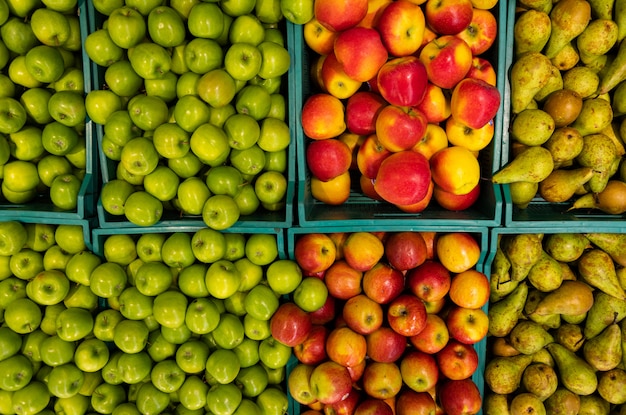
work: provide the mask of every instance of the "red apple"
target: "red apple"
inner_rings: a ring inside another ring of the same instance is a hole
[[[316,403],[317,400],[311,388],[310,381],[310,377],[315,367],[311,365],[307,365],[298,363],[291,370],[287,378],[287,384],[290,395],[296,402],[302,405],[310,405]]]
[[[480,341],[487,335],[489,324],[489,319],[486,312],[481,309],[473,309],[455,306],[450,309],[446,317],[446,322],[451,338],[455,339],[466,344],[474,344]]]
[[[365,335],[373,332],[380,328],[383,322],[384,316],[383,310],[381,305],[364,294],[359,294],[348,299],[345,303],[342,310],[342,316],[346,325],[358,333]]]
[[[347,367],[355,366],[359,364],[365,359],[367,347],[365,336],[353,330],[347,326],[343,326],[332,329],[329,333],[326,342],[326,351],[329,358],[333,361]]]
[[[434,186],[434,182],[431,180],[429,184],[427,192],[425,197],[416,203],[408,205],[395,204],[395,206],[400,210],[407,213],[418,213],[423,211],[429,206],[432,196]]]
[[[385,47],[391,56],[399,57],[411,55],[417,51],[421,45],[424,36],[425,22],[425,16],[419,4],[406,0],[398,0],[390,3],[383,9],[377,20],[376,27],[380,33]]]
[[[406,293],[399,296],[390,303],[387,312],[387,320],[390,327],[397,332],[407,337],[414,336],[420,333],[426,325],[427,314],[425,306],[421,299],[414,295]]]
[[[386,148],[393,152],[408,150],[414,147],[425,134],[428,120],[424,113],[416,107],[404,107],[393,105],[387,105],[381,109],[376,119],[376,134],[380,143]]]
[[[322,325],[326,324],[330,322],[335,318],[336,308],[336,299],[331,295],[327,295],[324,305],[318,309],[309,313],[313,325]]]
[[[348,29],[339,33],[334,44],[334,53],[343,68],[345,73],[351,78],[357,81],[364,82],[368,81],[377,74],[380,68],[388,60],[388,53],[383,44],[380,35],[376,29],[361,27],[356,26]]]
[[[368,0],[316,0],[314,3],[314,16],[322,25],[335,32],[340,32],[357,25],[366,15],[368,11]]]
[[[434,198],[440,206],[447,210],[454,211],[461,211],[470,208],[479,199],[481,187],[479,182],[469,193],[462,195],[456,195],[451,192],[446,191],[435,185],[433,196]]]
[[[465,78],[472,64],[473,55],[470,48],[464,40],[452,35],[444,35],[434,39],[425,45],[420,51],[419,58],[425,66],[428,78],[430,82],[444,89],[451,89],[458,83]]]
[[[438,397],[442,407],[447,415],[472,415],[476,414],[480,411],[482,403],[482,398],[479,390],[475,383],[470,379],[465,379],[461,380],[451,380],[447,381],[440,386],[438,393]]]
[[[375,362],[369,362],[366,366],[362,378],[362,383],[364,391],[371,397],[378,399],[387,399],[395,397],[401,389],[403,384],[402,376],[399,368],[396,363]]]
[[[338,98],[328,93],[318,93],[308,97],[302,107],[301,114],[301,121],[304,134],[308,137],[315,140],[331,138],[341,135],[346,130],[345,119],[345,108],[343,102]]]
[[[392,154],[389,150],[382,145],[376,135],[372,134],[365,139],[359,147],[356,160],[358,169],[360,173],[368,178],[375,179],[382,161]]]
[[[426,261],[427,253],[427,248],[425,240],[419,232],[409,231],[393,232],[385,242],[385,248],[386,258],[390,265],[394,268],[401,271],[406,271],[421,265]]]
[[[478,367],[478,354],[472,345],[465,344],[453,339],[441,350],[435,355],[442,374],[449,379],[458,380],[468,378],[472,376]]]
[[[375,120],[381,108],[387,105],[385,101],[380,94],[369,91],[359,91],[348,98],[346,105],[346,124],[349,131],[355,134],[362,135],[370,135],[375,133]]]
[[[353,388],[345,398],[337,402],[331,404],[327,404],[323,406],[323,413],[327,415],[353,414],[362,398],[362,393],[359,389]]]
[[[427,317],[426,325],[422,331],[416,335],[409,337],[409,341],[416,349],[426,353],[433,354],[441,350],[449,341],[449,333],[445,321],[437,314],[428,314]]]
[[[355,411],[353,415],[394,415],[393,409],[384,400],[372,398],[367,398],[360,402]]]
[[[280,342],[290,347],[293,347],[301,343],[305,340],[312,328],[311,318],[308,313],[303,310],[294,303],[287,302],[280,305],[270,319],[270,330],[273,337]]]
[[[408,271],[406,275],[406,283],[411,292],[424,301],[427,302],[435,301],[443,298],[447,295],[451,284],[451,274],[438,260],[427,260],[420,265]]]
[[[431,183],[431,175],[429,161],[423,154],[408,150],[391,154],[382,161],[377,173],[375,183],[375,188],[378,194],[388,202],[397,205],[411,205],[417,203],[426,197]]]
[[[400,271],[383,262],[379,262],[372,268],[364,273],[362,282],[363,292],[372,300],[379,304],[387,304],[395,298],[404,290],[405,282],[404,274]]]
[[[475,56],[472,60],[472,65],[466,76],[469,78],[480,79],[486,82],[491,85],[495,86],[497,81],[497,76],[494,68],[490,61],[484,58],[479,56]]]
[[[294,356],[302,363],[312,365],[316,365],[327,359],[326,346],[326,341],[329,331],[327,327],[315,323],[303,342],[293,347]]]
[[[444,35],[453,35],[462,31],[470,24],[473,13],[473,6],[471,0],[428,0],[425,5],[425,13],[426,21],[430,28],[437,33]]]
[[[334,52],[332,52],[325,56],[321,65],[320,73],[320,81],[323,86],[324,90],[333,96],[339,99],[346,99],[358,91],[362,87],[362,82],[352,78],[345,71],[344,67],[337,58]]]
[[[309,169],[313,175],[322,181],[328,181],[348,171],[352,162],[352,152],[348,145],[336,138],[312,141],[308,144],[306,152],[306,162]]]
[[[415,56],[407,56],[389,59],[380,69],[376,79],[378,90],[385,100],[391,104],[402,106],[416,106],[420,104],[424,98],[428,82],[428,76],[427,69],[423,62]]]
[[[344,259],[335,262],[329,267],[325,274],[325,282],[330,295],[340,300],[346,300],[362,292],[362,287],[361,283],[363,276],[363,272],[355,269],[348,264]]]
[[[429,123],[433,123],[436,124],[444,121],[451,115],[450,100],[449,94],[442,88],[434,84],[429,82],[427,87],[425,96],[421,103],[417,107],[426,117]]]
[[[496,19],[492,12],[488,10],[478,9],[473,10],[472,18],[469,24],[461,31],[455,35],[466,41],[472,51],[473,55],[476,56],[484,53],[492,46],[496,39],[498,31],[498,28]]]
[[[334,263],[336,255],[336,249],[335,245],[328,235],[323,233],[310,233],[299,236],[295,243],[294,250],[294,258],[303,271],[309,273],[315,273],[325,271]]]
[[[374,180],[365,176],[362,173],[359,177],[359,186],[363,195],[372,199],[380,201],[384,201],[376,191],[374,185]]]
[[[457,121],[475,129],[479,129],[488,123],[495,117],[500,106],[501,98],[499,90],[494,86],[480,79],[466,78],[457,84],[452,93],[451,102],[451,114]]]
[[[385,326],[381,326],[376,330],[366,336],[367,352],[368,357],[373,361],[382,362],[395,362],[402,356],[407,346],[407,341],[406,337],[396,332],[389,327]]]
[[[346,398],[352,390],[352,380],[347,368],[333,361],[328,360],[318,365],[313,369],[310,378],[310,383],[311,389],[319,402],[323,404],[332,404],[340,401]]]
[[[426,392],[434,388],[438,381],[439,377],[439,368],[436,360],[433,355],[416,350],[412,350],[402,358],[399,364],[402,377],[406,385],[411,389],[417,392]]]
[[[435,415],[436,408],[436,404],[431,394],[427,392],[416,392],[410,389],[407,389],[400,392],[396,399],[396,415]]]

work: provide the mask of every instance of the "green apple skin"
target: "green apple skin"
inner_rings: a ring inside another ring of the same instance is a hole
[[[13,392],[22,388],[29,384],[34,375],[33,370],[33,366],[30,360],[25,356],[21,354],[16,354],[0,361],[0,387],[6,391]]]
[[[222,9],[216,4],[209,2],[202,2],[192,6],[189,11],[187,21],[188,30],[193,37],[200,38],[217,39],[221,34],[224,28],[224,18]]]
[[[239,220],[240,214],[238,206],[232,197],[228,195],[213,195],[208,198],[203,207],[202,217],[205,224],[212,229],[220,231],[231,227]]]
[[[252,0],[224,0],[220,2],[222,10],[227,14],[234,17],[252,13],[254,12],[256,1]]]
[[[118,145],[123,146],[131,139],[142,135],[142,131],[134,124],[127,109],[123,109],[114,112],[108,115],[106,122],[103,128],[105,136]],[[126,72],[121,70],[120,70],[120,72]]]
[[[182,157],[170,159],[167,159],[167,166],[173,170],[181,179],[185,179],[196,176],[204,167],[203,162],[197,157],[193,151],[190,151]]]
[[[177,126],[190,134],[194,132],[196,128],[205,123],[209,122],[210,116],[210,107],[196,95],[184,95],[175,103],[174,112],[174,116]],[[185,141],[186,141],[188,146],[189,137],[188,135]],[[177,156],[180,157],[185,154]]]
[[[133,48],[129,56],[131,64],[136,73],[144,79],[161,79],[166,73],[170,71],[171,65],[171,57],[165,48],[155,43],[150,42],[148,43],[140,43]]]
[[[74,253],[72,257],[66,265],[65,271],[66,275],[70,281],[84,285],[90,286],[90,276],[94,269],[102,263],[101,258],[92,252],[88,251],[79,251],[81,252]]]
[[[64,125],[71,127],[77,127],[83,125],[87,115],[85,98],[84,98],[82,93],[71,91],[58,91],[53,93],[48,102],[48,110],[53,119]]]
[[[170,395],[157,389],[151,382],[146,382],[141,384],[137,393],[137,398],[136,402],[137,408],[142,413],[162,413],[167,408],[170,403]]]
[[[42,125],[52,122],[53,120],[48,111],[47,106],[49,100],[53,92],[47,88],[34,88],[24,91],[20,97],[19,101],[26,111],[28,117],[36,123]]]
[[[183,384],[178,391],[178,398],[183,406],[190,411],[198,411],[203,410],[207,403],[206,397],[210,387],[204,382],[200,376],[194,375],[188,375]]]
[[[269,320],[278,307],[279,305],[279,299],[272,289],[268,286],[259,284],[251,289],[247,294],[244,301],[245,311],[254,318],[261,320]]]
[[[129,286],[123,290],[119,297],[120,307],[119,311],[124,318],[135,320],[142,320],[152,315],[153,309],[154,297],[144,295],[135,286]]]
[[[226,246],[223,258],[224,259],[234,262],[244,257],[245,255],[245,246],[246,236],[241,233],[236,232],[232,233],[226,233],[224,236]]]
[[[228,49],[227,49],[223,59],[226,71],[236,80],[243,81],[247,81],[255,77],[260,71],[262,63],[262,56],[260,51],[254,44],[242,42],[235,43],[232,43]]]
[[[176,88],[178,79],[178,75],[171,70],[170,70],[161,77],[156,79],[148,79],[144,80],[144,90],[146,95],[159,97],[164,101],[169,104],[173,103],[177,96]]]
[[[117,364],[121,356],[124,352],[116,350],[111,353],[109,360],[101,370],[101,377],[103,382],[108,384],[117,385],[122,383],[121,375],[118,369]],[[92,391],[92,395],[93,393],[96,391]]]
[[[57,335],[62,339],[68,341],[77,341],[82,339],[92,333],[94,322],[93,316],[89,310],[77,308],[68,308],[60,313],[57,317]]]
[[[137,353],[145,348],[148,338],[149,332],[147,326],[143,321],[123,320],[118,323],[114,335],[114,344],[122,351],[128,353]]]
[[[221,259],[210,264],[205,276],[207,289],[212,296],[219,299],[226,299],[237,292],[240,284],[241,278],[237,268],[235,266],[231,261]]]
[[[251,262],[257,265],[264,266],[272,264],[278,257],[278,248],[276,236],[271,234],[250,234],[247,240],[245,248],[245,255]]]
[[[281,343],[272,337],[271,336],[261,341],[259,348],[259,354],[261,362],[270,369],[278,369],[286,366],[291,355],[291,348]]]
[[[151,226],[159,222],[163,214],[163,202],[148,193],[144,191],[138,191],[133,193],[127,198],[125,212],[125,216],[130,222],[139,226]]]
[[[157,363],[152,367],[150,374],[150,378],[153,385],[162,392],[169,393],[174,393],[178,391],[184,382],[187,374],[178,366],[174,360],[164,360]]]
[[[72,254],[66,252],[58,245],[54,245],[45,251],[43,259],[44,270],[65,270],[69,261],[73,256]]]
[[[67,211],[76,209],[78,202],[78,197],[83,181],[73,174],[63,174],[56,177],[53,181],[50,187],[50,197],[53,204],[59,209]]]
[[[305,277],[294,291],[293,294],[293,300],[299,307],[308,312],[316,311],[324,305],[328,296],[328,289],[323,281],[316,277]]]
[[[52,83],[58,80],[64,72],[64,64],[62,55],[58,48],[46,45],[38,45],[28,51],[25,56],[26,60],[25,61],[27,69],[35,79],[43,83]]]
[[[198,127],[192,134],[190,140],[190,146],[191,150],[201,161],[210,166],[215,166],[223,164],[228,158],[230,151],[230,147],[228,143],[228,139],[225,132],[219,127],[209,123],[205,123]]]
[[[169,342],[164,339],[160,331],[161,330],[154,330],[150,332],[148,343],[146,350],[154,362],[159,362],[174,357],[177,349],[177,345]]]
[[[120,357],[118,361],[117,367],[123,382],[130,385],[139,383],[140,382],[150,375],[150,371],[152,368],[153,363],[149,354],[144,350],[139,352],[130,354],[128,353],[123,353]]]
[[[193,253],[197,260],[206,264],[212,264],[221,259],[223,259],[226,248],[226,242],[224,234],[213,229],[207,228],[202,228],[195,232],[192,237],[191,244]]]
[[[218,308],[213,302],[206,298],[196,298],[190,302],[185,315],[185,323],[194,334],[204,335],[211,332],[216,328],[219,323],[220,315]]]
[[[93,269],[89,281],[89,285],[92,291],[101,298],[112,298],[120,295],[128,284],[128,277],[124,269],[120,264],[113,262],[102,262]]]
[[[240,257],[239,259],[233,260],[236,267],[239,271],[241,279],[239,290],[245,292],[249,291],[261,282],[264,276],[264,270],[262,266],[254,263],[245,256],[245,240],[242,249],[244,256]]]
[[[68,363],[73,361],[76,346],[74,342],[65,340],[56,335],[48,337],[42,341],[40,348],[42,362],[52,367]]]
[[[193,299],[198,299],[209,295],[205,280],[205,276],[208,265],[201,263],[195,263],[181,270],[177,279],[179,288],[184,294]]]
[[[232,349],[238,345],[243,341],[244,335],[243,324],[238,316],[228,313],[222,313],[220,321],[217,327],[213,330],[212,334],[215,341],[221,348]]]
[[[104,72],[104,78],[111,91],[120,96],[127,97],[134,95],[138,92],[143,84],[143,79],[133,70],[132,66],[128,60],[125,59],[116,61],[107,66]]]
[[[51,396],[47,386],[42,381],[33,381],[20,390],[14,392],[12,399],[13,403],[13,409],[15,413],[35,414],[44,412],[42,411],[50,404]]]
[[[149,262],[144,264],[139,268],[135,277],[135,285],[142,294],[149,296],[156,296],[161,293],[166,291],[172,285],[173,279],[172,270],[164,264],[160,262]]]
[[[169,117],[169,111],[167,103],[161,98],[157,96],[145,95],[135,95],[128,103],[128,109],[130,117],[134,124],[143,131],[153,131],[159,126],[167,121]]]
[[[11,256],[9,262],[9,267],[13,275],[25,281],[29,281],[37,276],[40,272],[44,271],[43,260],[43,255],[41,252],[35,251],[29,248],[24,248],[17,253]]]
[[[229,33],[229,41],[231,44],[240,43],[245,43],[257,46],[265,39],[265,28],[263,24],[255,14],[252,13],[246,14],[235,17],[230,26]]]
[[[28,70],[26,66],[26,59],[24,55],[18,55],[10,61],[8,68],[8,74],[10,79],[17,85],[21,86],[25,88],[33,88],[42,87],[43,85],[41,82],[34,78],[32,74]]]
[[[147,24],[143,16],[134,8],[127,6],[123,6],[112,11],[107,20],[107,28],[113,42],[122,49],[129,49],[139,44],[143,39],[147,32]]]
[[[242,175],[236,168],[226,165],[212,167],[208,172],[205,180],[208,187],[212,194],[217,195],[227,195],[233,197],[239,192],[239,188],[244,183]]]
[[[124,215],[125,211],[125,203],[127,198],[135,191],[135,187],[126,181],[121,179],[113,179],[104,184],[102,188],[100,198],[101,198],[101,202],[105,211],[113,215],[120,216]]]
[[[110,353],[109,349],[105,341],[97,338],[90,338],[84,340],[78,344],[75,352],[74,359],[75,364],[82,372],[96,372],[102,369],[109,359]]]
[[[272,290],[279,295],[289,294],[296,290],[302,281],[303,277],[302,270],[295,261],[288,259],[280,259],[270,264],[266,272],[266,277],[269,285]]]
[[[179,367],[189,374],[198,374],[204,372],[206,366],[206,362],[210,354],[209,346],[203,341],[193,338],[181,344],[176,351],[175,360]]]
[[[93,333],[95,338],[107,342],[111,342],[113,341],[115,326],[124,319],[124,317],[119,310],[111,309],[105,309],[96,314],[94,318],[94,326]]]
[[[127,398],[126,390],[124,386],[120,384],[111,384],[106,382],[97,386],[93,392],[90,403],[94,410],[100,413],[112,413],[114,409],[125,402]]]
[[[165,123],[158,126],[154,131],[152,138],[155,148],[161,157],[168,158],[177,158],[185,156],[190,150],[189,138],[190,139],[189,133],[176,123]],[[176,105],[178,106],[178,101]]]
[[[82,225],[66,224],[60,224],[56,227],[55,236],[55,240],[59,246],[69,253],[75,254],[87,249],[85,242],[84,229]]]
[[[91,60],[98,65],[106,68],[115,62],[124,59],[124,49],[118,46],[112,39],[107,28],[102,28],[88,34],[84,42],[84,46],[86,53]]]
[[[47,385],[49,392],[54,396],[58,398],[68,398],[78,393],[84,381],[84,372],[77,367],[73,362],[53,367],[48,376]]]
[[[144,187],[145,191],[153,196],[157,199],[163,202],[170,201],[176,196],[178,187],[180,183],[180,179],[173,170],[166,166],[160,166],[156,167],[152,172],[145,176],[144,181]]]
[[[261,364],[259,363],[240,370],[236,378],[235,382],[242,390],[243,397],[253,398],[259,395],[268,385],[268,377],[267,373]]]
[[[56,413],[86,413],[89,408],[90,400],[88,396],[78,393],[66,398],[57,398],[54,404],[53,408]]]
[[[30,299],[25,297],[23,298],[17,298],[10,302],[4,312],[4,323],[12,330],[19,334],[26,334],[32,332],[38,328],[43,318],[43,314],[39,305]],[[24,295],[25,293],[25,285],[24,287]]]
[[[161,254],[163,245],[168,236],[164,233],[145,233],[138,238],[136,244],[136,251],[139,258],[144,262],[158,262],[162,261],[162,254]]]
[[[46,186],[50,187],[54,179],[58,176],[65,174],[70,174],[72,171],[72,166],[65,157],[49,154],[40,159],[37,165],[38,174],[39,174],[41,182]]]
[[[221,384],[211,386],[207,394],[207,403],[206,405],[211,412],[216,413],[232,414],[240,404],[243,397],[241,390],[233,383],[223,385]]]
[[[266,171],[257,176],[255,183],[255,193],[264,206],[269,205],[278,204],[283,201],[287,192],[288,183],[284,174],[276,171]]]
[[[66,67],[62,75],[54,82],[52,86],[55,91],[85,91],[84,75],[81,69],[77,67]]]
[[[83,308],[91,311],[95,311],[98,306],[99,299],[92,291],[89,286],[79,285],[78,284],[70,287],[70,289],[66,297],[64,298],[63,303],[67,308]]]
[[[185,40],[186,34],[185,22],[175,9],[168,6],[157,6],[148,13],[147,23],[148,33],[152,41],[164,47],[174,47],[181,44]]]
[[[258,145],[255,144],[245,149],[232,149],[230,157],[231,164],[236,168],[246,177],[253,178],[259,174],[265,169],[266,163],[266,152],[261,149]]]
[[[263,86],[247,84],[237,94],[235,98],[235,107],[238,113],[247,114],[259,121],[270,115],[271,105],[271,95]]]
[[[33,125],[26,125],[21,129],[14,133],[9,134],[8,138],[12,146],[11,150],[11,154],[16,160],[36,162],[44,155],[46,151],[43,145],[43,132],[41,128]]]
[[[204,180],[196,176],[192,176],[184,179],[177,188],[177,193],[176,197],[181,211],[183,214],[197,216],[201,215],[204,204],[211,194],[209,189]]]
[[[7,327],[0,327],[0,361],[1,361],[16,354],[16,353],[20,351],[22,344],[22,338],[19,334],[14,332]]]
[[[230,296],[224,299],[223,300],[224,306],[227,312],[236,315],[240,317],[244,316],[246,313],[244,305],[244,300],[247,294],[247,293],[238,290]]]
[[[288,410],[289,398],[284,391],[277,387],[269,386],[257,396],[256,401],[260,408],[262,413],[269,415],[279,415]]]
[[[172,290],[168,290],[156,296],[153,303],[153,314],[157,321],[162,327],[177,328],[183,325],[185,321],[185,316],[188,304],[187,297],[179,291]]]
[[[243,317],[244,332],[246,337],[257,341],[261,341],[267,338],[271,335],[269,320],[258,319],[249,314],[245,314]]]
[[[217,382],[217,383],[224,384],[230,383],[234,381],[240,369],[240,363],[235,351],[228,349],[217,349],[210,354],[206,364],[206,374]]]
[[[25,124],[27,120],[27,115],[26,111],[20,102],[14,98],[10,97],[0,97],[0,107],[2,110],[0,113],[0,133],[5,134],[10,134],[19,131]]]

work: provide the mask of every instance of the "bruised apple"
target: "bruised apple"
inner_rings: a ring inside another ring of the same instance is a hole
[[[380,93],[386,101],[393,105],[406,106],[416,106],[420,104],[424,98],[429,79],[426,67],[418,57],[412,55],[408,56],[393,58],[387,61],[380,69],[376,78],[377,88]]]
[[[397,152],[413,148],[425,134],[428,122],[427,118],[423,112],[415,107],[404,107],[393,105],[387,105],[381,109],[376,119],[375,127],[377,136],[380,143],[386,148],[392,152]]]
[[[377,172],[374,186],[378,194],[385,200],[390,203],[397,205],[411,205],[419,202],[427,195],[431,180],[431,172],[428,159],[423,155],[413,151],[407,150],[391,154],[383,160]]]
[[[306,152],[306,159],[308,168],[314,176],[323,181],[328,181],[348,171],[352,162],[352,152],[348,145],[336,138],[313,141],[308,144]]]
[[[451,98],[451,114],[457,121],[475,129],[479,129],[492,120],[496,115],[500,106],[501,98],[499,90],[494,86],[482,80],[473,78],[465,78],[457,84],[453,90]]]
[[[340,33],[337,37],[334,43],[334,53],[337,59],[342,66],[345,73],[351,78],[362,83],[368,81],[376,75],[381,67],[388,60],[388,53],[382,42],[379,32],[375,29],[362,27],[353,27]]]
[[[387,104],[380,94],[369,91],[359,91],[348,98],[345,111],[347,129],[353,134],[362,135],[370,135],[376,132],[375,124],[376,118],[380,110]]]

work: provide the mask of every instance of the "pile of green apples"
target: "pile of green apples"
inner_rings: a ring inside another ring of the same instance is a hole
[[[281,295],[273,289],[291,280],[299,284],[302,274],[295,261],[281,259],[276,236],[271,234],[221,233],[206,227],[193,232],[102,235],[102,252],[98,255],[84,245],[81,228],[69,225],[25,224],[15,221],[0,222],[0,308],[3,314],[0,335],[0,414],[90,413],[121,414],[193,413],[278,415],[287,412],[288,397],[284,384],[292,349],[275,340],[270,331],[270,319],[281,304]]]
[[[134,225],[147,226],[157,223],[166,211],[175,211],[177,216],[200,216],[209,228],[220,230],[229,228],[243,216],[249,215],[261,208],[274,212],[284,208],[288,182],[286,176],[290,132],[286,119],[286,101],[281,92],[291,62],[278,1],[165,2],[129,0],[125,2],[94,1],[94,7],[103,19],[87,37],[85,44],[86,53],[95,65],[99,88],[88,93],[86,100],[87,115],[102,127],[98,139],[105,164],[111,164],[113,174],[105,184],[101,198],[104,210],[111,215],[123,216]]]
[[[84,82],[82,63],[82,42],[77,2],[73,0],[49,1],[31,1],[1,0],[0,5],[0,176],[2,202],[11,205],[28,203],[38,198],[44,203],[51,203],[56,209],[65,211],[76,210],[80,190],[86,171],[86,160]]]

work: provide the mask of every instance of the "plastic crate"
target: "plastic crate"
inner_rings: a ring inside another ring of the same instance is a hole
[[[506,226],[519,225],[533,227],[574,227],[603,225],[599,222],[626,219],[626,214],[618,215],[610,215],[597,210],[588,210],[580,209],[568,212],[567,209],[572,206],[573,201],[558,203],[547,202],[538,195],[531,201],[526,209],[521,209],[513,205],[511,198],[509,185],[501,185],[504,196],[504,217],[503,222]],[[506,20],[507,36],[506,57],[505,66],[507,77],[504,87],[504,101],[506,105],[503,109],[503,123],[501,159],[500,167],[504,167],[510,160],[512,149],[512,142],[509,135],[509,128],[512,118],[510,103],[511,93],[508,77],[511,67],[514,62],[514,42],[513,31],[516,18],[516,7],[511,7],[508,11]]]
[[[286,121],[291,128],[291,143],[288,148],[287,153],[288,160],[285,175],[287,182],[287,190],[285,200],[285,207],[277,211],[270,211],[261,207],[255,212],[249,215],[241,216],[238,222],[232,226],[236,229],[242,229],[256,226],[264,228],[280,227],[287,228],[293,223],[293,203],[295,196],[296,166],[295,133],[293,129],[294,108],[293,87],[296,83],[296,62],[298,58],[298,50],[294,48],[292,24],[284,19],[279,26],[285,36],[286,45],[290,55],[291,63],[287,74],[282,77],[281,92],[286,98]],[[166,228],[186,226],[199,227],[206,226],[201,216],[183,215],[178,211],[173,209],[165,209],[162,218],[155,226]],[[116,169],[118,162],[107,158],[101,148],[101,142],[104,134],[102,125],[95,125],[95,134],[99,161],[103,184],[116,178]],[[98,219],[102,228],[133,228],[138,226],[130,222],[123,216],[112,215],[105,211],[98,197],[96,206]],[[105,16],[96,11],[89,3],[89,21],[90,33],[101,28]],[[90,61],[94,89],[101,89],[104,84],[104,68]]]
[[[489,278],[491,274],[491,266],[487,264],[487,260],[493,257],[492,249],[489,242],[490,228],[486,227],[461,225],[452,226],[418,225],[408,224],[404,226],[396,225],[372,225],[355,227],[344,221],[342,224],[320,228],[314,231],[322,233],[361,232],[386,232],[390,233],[406,231],[419,232],[435,232],[442,234],[456,232],[465,232],[471,234],[479,243],[481,247],[481,255],[475,267],[476,270],[483,273]],[[487,339],[485,338],[474,345],[479,357],[478,367],[472,378],[484,398],[484,371],[487,353]],[[312,233],[312,229],[304,227],[292,227],[287,230],[287,254],[290,259],[294,259],[295,242],[300,235]],[[297,415],[301,413],[302,406],[290,396],[289,415]],[[288,373],[297,365],[297,358],[294,363],[288,366]],[[488,303],[482,308],[486,313],[488,310]],[[482,415],[482,409],[478,414]]]
[[[505,102],[503,93],[506,82],[505,62],[506,28],[504,24],[499,24],[497,39],[491,49],[482,55],[492,63],[497,74],[497,86],[503,98],[500,108],[495,118],[495,133],[491,145],[480,151],[479,158],[482,171],[480,199],[466,211],[455,212],[440,208],[433,199],[428,208],[419,213],[404,213],[391,204],[374,200],[364,195],[358,185],[358,176],[352,178],[352,188],[348,200],[341,205],[334,206],[318,201],[312,196],[310,188],[310,173],[306,164],[305,152],[307,139],[304,134],[299,116],[294,121],[297,135],[298,179],[298,224],[305,227],[324,226],[333,226],[337,220],[348,221],[353,225],[367,225],[381,223],[418,225],[426,220],[430,224],[449,226],[464,224],[471,226],[500,226],[502,218],[502,198],[500,186],[491,182],[492,173],[500,167],[501,135]],[[311,84],[310,71],[311,55],[315,53],[304,43],[302,26],[296,26],[294,36],[297,50],[301,50],[297,64],[296,85],[303,85],[296,92],[296,108],[301,109],[307,97],[317,91]],[[500,23],[504,21],[501,17],[507,15],[507,1],[499,1],[493,12]]]
[[[79,190],[77,207],[72,210],[61,210],[52,203],[48,195],[40,194],[32,201],[22,204],[12,204],[5,201],[0,202],[0,220],[4,220],[5,216],[18,215],[22,217],[44,218],[56,220],[79,220],[94,217],[96,213],[96,205],[99,181],[97,163],[95,155],[96,148],[94,143],[95,137],[93,129],[93,124],[87,116],[85,128],[86,154],[86,162],[85,175]],[[77,12],[79,18],[81,38],[84,40],[89,32],[88,24],[89,8],[86,1],[79,1]],[[82,66],[84,81],[84,90],[85,94],[91,90],[92,83],[91,69],[87,55],[85,51],[83,40],[82,53]]]

